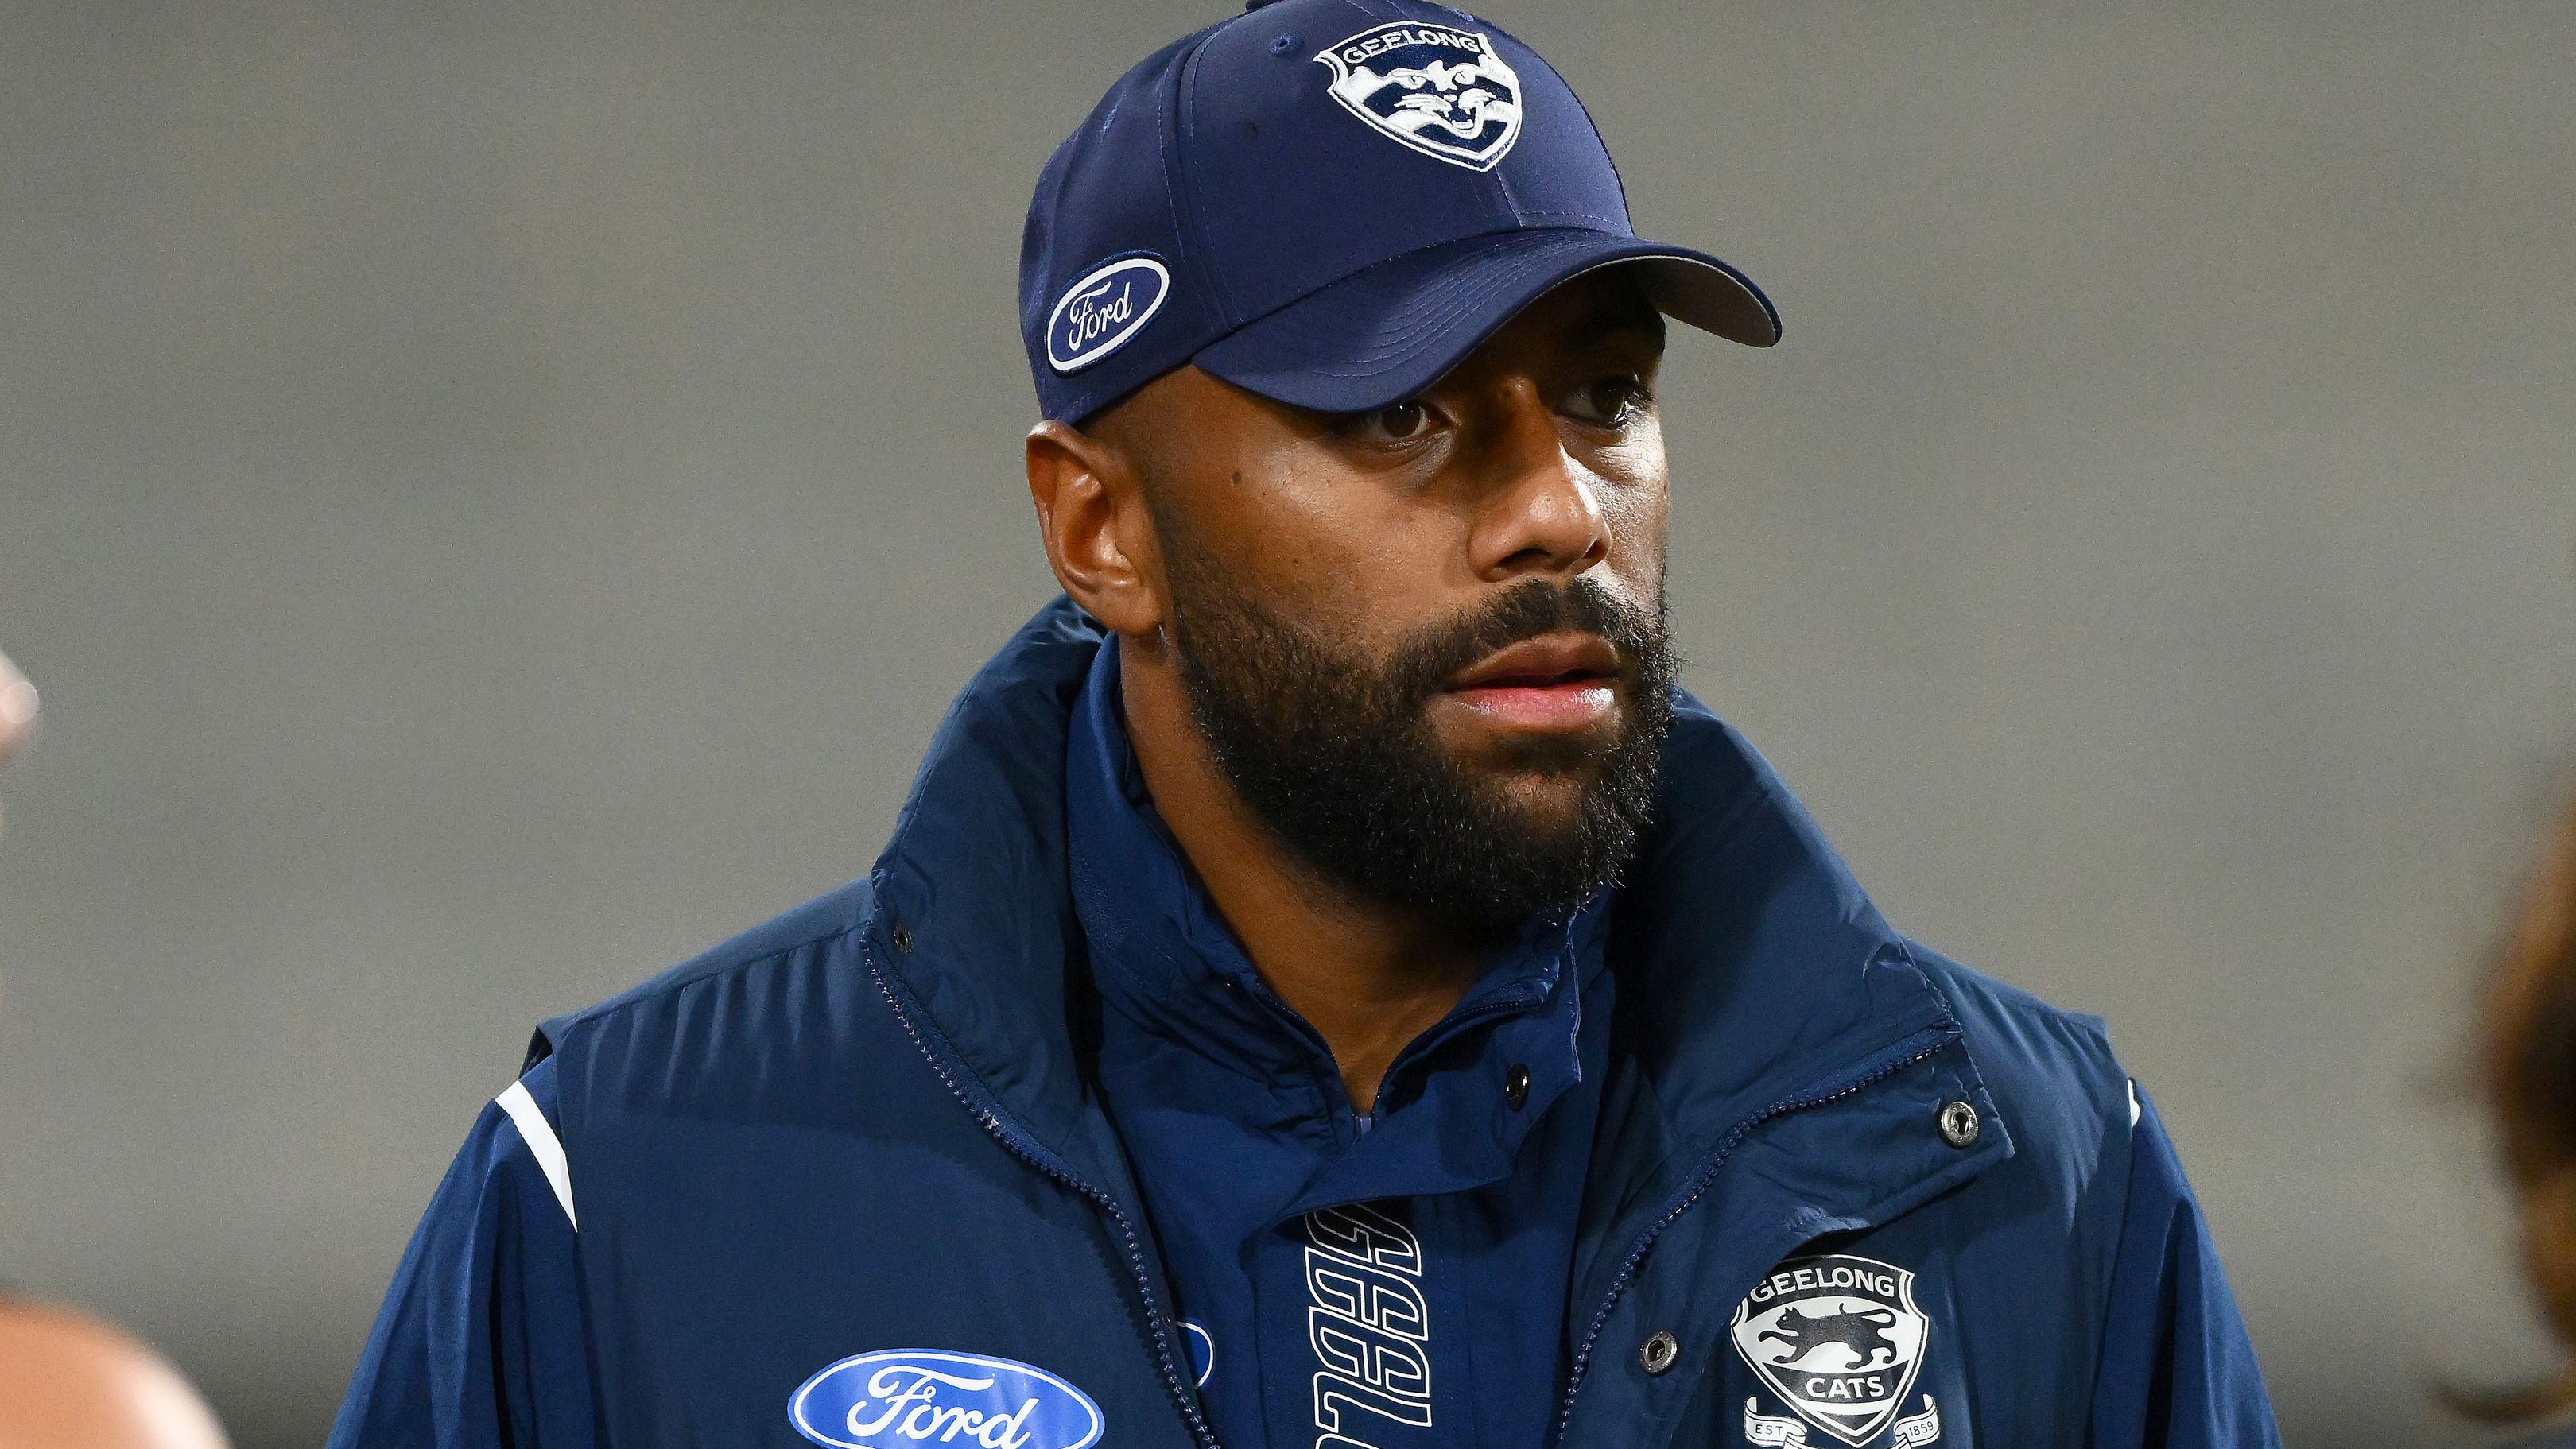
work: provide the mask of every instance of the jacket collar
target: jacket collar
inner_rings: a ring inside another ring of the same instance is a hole
[[[1958,1030],[1948,1006],[1769,767],[1732,728],[1684,696],[1666,752],[1662,819],[1613,906],[1610,958],[1620,978],[1613,1042],[1655,1104],[1649,1139],[1623,1144],[1631,1168],[1600,1184],[1587,1218],[1622,1221],[1752,1116],[1931,1029]],[[1061,596],[1039,612],[972,680],[942,723],[873,878],[870,952],[914,1003],[989,1109],[1093,1180],[1123,1186],[1127,1177],[1085,1066],[1099,1011],[1072,904],[1067,858],[1064,760],[1072,711],[1105,633]],[[2009,1150],[1999,1129],[1976,1157]]]

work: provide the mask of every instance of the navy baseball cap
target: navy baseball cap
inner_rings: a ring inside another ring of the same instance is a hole
[[[1336,413],[1383,407],[1422,391],[1540,294],[1571,277],[1613,264],[1631,269],[1653,304],[1672,318],[1752,346],[1771,346],[1781,334],[1776,310],[1752,282],[1713,255],[1636,238],[1616,170],[1586,111],[1554,69],[1505,31],[1463,12],[1414,0],[1256,0],[1254,8],[1167,46],[1128,71],[1043,168],[1026,222],[1021,263],[1021,324],[1044,416],[1079,423],[1184,363],[1281,402]]]

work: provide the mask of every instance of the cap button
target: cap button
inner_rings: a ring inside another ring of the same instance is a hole
[[[1531,1083],[1530,1072],[1525,1064],[1513,1063],[1506,1073],[1504,1090],[1506,1104],[1510,1110],[1519,1111],[1526,1105]]]

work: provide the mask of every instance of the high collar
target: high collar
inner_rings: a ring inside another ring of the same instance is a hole
[[[1067,756],[1068,858],[1077,915],[1091,948],[1095,982],[1106,1002],[1155,1032],[1251,1075],[1337,1070],[1321,1036],[1273,993],[1221,917],[1152,803],[1123,721],[1118,647],[1099,649],[1071,717]],[[1434,1046],[1460,1017],[1485,1017],[1549,1004],[1577,958],[1597,960],[1603,903],[1597,901],[1570,916],[1532,918],[1502,946],[1447,1018],[1424,1036],[1423,1047]]]
[[[1657,823],[1613,909],[1609,957],[1619,983],[1614,1049],[1634,1064],[1659,1102],[1665,1133],[1656,1154],[1669,1164],[1702,1152],[1757,1110],[1938,1025],[1957,1030],[1946,1004],[1767,765],[1732,729],[1684,695],[1666,749]],[[1098,1003],[1074,913],[1067,846],[1066,762],[1074,709],[1106,636],[1062,597],[1041,610],[976,676],[945,719],[873,878],[877,913],[869,928],[870,949],[997,1113],[1076,1169],[1115,1155],[1080,1044],[1096,1041]]]
[[[1069,878],[1104,1006],[1230,1070],[1256,1078],[1318,1073],[1329,1065],[1330,1051],[1311,1028],[1275,998],[1224,923],[1152,803],[1123,723],[1120,651],[1114,640],[1097,652],[1071,716],[1066,765]]]
[[[1446,1014],[1396,1056],[1373,1103],[1346,1103],[1339,1066],[1322,1035],[1275,994],[1228,928],[1153,804],[1123,723],[1118,647],[1100,649],[1072,713],[1066,760],[1069,876],[1102,1009],[1101,1077],[1115,1112],[1132,1115],[1191,1080],[1183,1108],[1202,1132],[1230,1128],[1273,1143],[1295,1189],[1278,1191],[1279,1218],[1337,1203],[1471,1189],[1507,1175],[1524,1140],[1553,1103],[1584,1080],[1586,996],[1595,994],[1592,1057],[1606,1044],[1607,994],[1589,991],[1601,968],[1607,895],[1573,912],[1533,918],[1495,950],[1477,981]],[[1502,1084],[1516,1073],[1522,1086],[1508,1098]],[[1174,1049],[1199,1065],[1169,1066]]]

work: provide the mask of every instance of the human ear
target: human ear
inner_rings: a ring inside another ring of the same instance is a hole
[[[1115,634],[1138,637],[1154,633],[1167,619],[1153,531],[1134,463],[1120,448],[1060,421],[1048,420],[1031,429],[1025,444],[1028,483],[1052,571],[1066,594]]]

